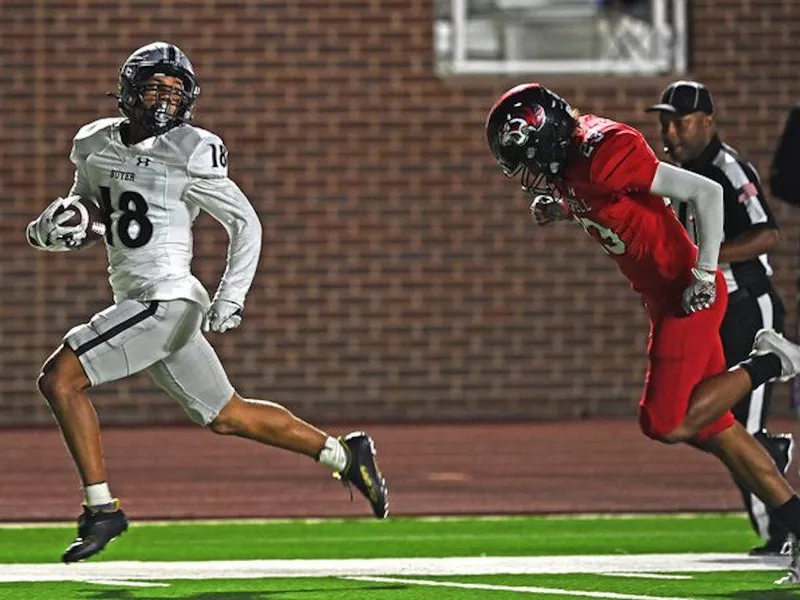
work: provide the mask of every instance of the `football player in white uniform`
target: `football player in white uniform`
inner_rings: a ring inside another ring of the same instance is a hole
[[[81,478],[84,491],[84,511],[78,521],[78,536],[61,557],[67,563],[91,557],[127,528],[127,519],[108,487],[97,418],[86,389],[145,370],[194,420],[217,433],[236,435],[313,457],[347,484],[353,484],[369,501],[377,519],[388,515],[387,485],[376,463],[373,440],[361,431],[337,439],[302,421],[277,403],[242,398],[232,387],[219,360],[202,331],[224,332],[239,326],[246,295],[255,274],[261,246],[261,225],[248,199],[228,176],[228,153],[220,137],[189,124],[200,89],[192,66],[185,54],[173,44],[156,42],[137,49],[120,68],[118,104],[122,117],[102,119],[82,127],[76,135],[70,157],[75,166],[75,178],[68,197],[93,198],[105,212],[109,279],[116,303],[65,334],[63,343],[46,361],[36,383],[53,411]],[[224,226],[230,238],[225,271],[212,300],[191,271],[193,221],[201,209],[209,213]],[[66,251],[78,246],[87,233],[81,225],[68,225],[55,209],[66,202],[59,198],[26,228],[29,243],[42,251]]]

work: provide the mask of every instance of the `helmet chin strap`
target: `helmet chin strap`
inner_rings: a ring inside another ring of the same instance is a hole
[[[181,124],[189,122],[188,119],[178,115],[170,115],[168,112],[169,105],[161,102],[161,106],[155,105],[149,109],[144,109],[140,107],[134,108],[131,112],[131,118],[136,121],[138,126],[151,135],[160,135]]]
[[[162,126],[166,125],[171,118],[173,118],[169,113],[169,103],[165,101],[162,101],[157,104],[154,104],[148,111],[152,113],[155,121]]]

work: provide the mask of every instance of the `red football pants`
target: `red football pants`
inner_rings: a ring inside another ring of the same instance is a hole
[[[671,301],[664,303],[664,297],[645,299],[649,310],[651,327],[648,347],[649,361],[643,393],[639,403],[639,416],[640,426],[644,434],[654,439],[660,439],[678,427],[688,410],[690,397],[695,386],[703,380],[726,370],[726,363],[719,331],[727,306],[727,288],[721,272],[717,271],[717,299],[711,308],[688,315],[683,315],[679,303],[679,295],[673,295]],[[701,430],[695,438],[699,441],[706,440],[734,425],[735,420],[730,410]]]

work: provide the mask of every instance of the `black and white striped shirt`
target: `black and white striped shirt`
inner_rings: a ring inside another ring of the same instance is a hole
[[[730,240],[750,230],[760,228],[778,229],[777,223],[766,201],[758,174],[753,166],[745,160],[732,148],[715,136],[698,158],[680,166],[686,169],[712,179],[722,185],[724,192],[724,240]],[[730,293],[745,286],[756,290],[768,287],[768,278],[773,274],[766,253],[756,258],[736,263],[720,263]],[[687,203],[678,203],[676,207],[678,217],[694,242],[696,238],[694,218]]]

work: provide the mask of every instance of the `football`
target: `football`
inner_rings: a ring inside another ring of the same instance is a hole
[[[60,208],[54,213],[54,217],[58,216],[66,212],[71,212],[73,215],[61,224],[71,226],[82,226],[86,233],[86,237],[76,246],[79,248],[83,248],[93,244],[103,237],[106,232],[106,216],[104,212],[93,200],[86,198],[77,198],[73,202],[64,208]]]

